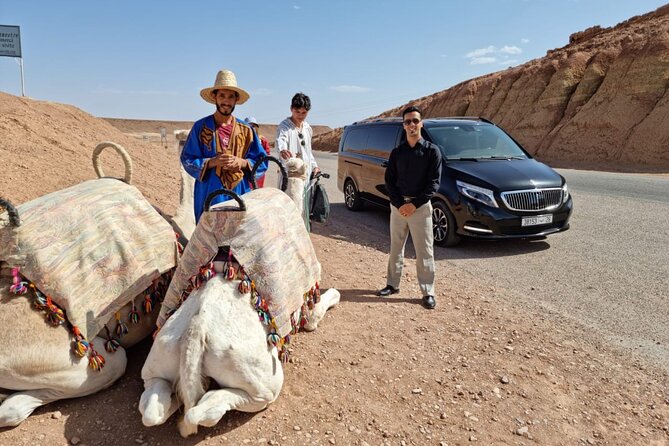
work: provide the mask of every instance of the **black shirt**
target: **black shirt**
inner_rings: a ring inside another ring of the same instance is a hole
[[[385,183],[392,205],[398,208],[405,204],[405,197],[412,197],[410,201],[417,208],[428,202],[439,188],[441,173],[441,167],[442,161],[439,147],[432,143],[425,140],[421,137],[413,148],[405,141],[391,152],[385,174]]]

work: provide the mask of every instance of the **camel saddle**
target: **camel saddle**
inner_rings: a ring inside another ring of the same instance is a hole
[[[86,338],[93,338],[113,314],[147,288],[164,273],[176,266],[178,256],[175,235],[171,226],[144,197],[137,188],[115,179],[103,178],[88,181],[38,198],[17,207],[21,222],[19,226],[8,225],[0,229],[0,262],[9,267],[19,267],[22,275],[64,310],[68,321],[79,328]]]
[[[269,311],[275,322],[277,332],[282,338],[291,332],[291,317],[304,303],[304,295],[320,280],[321,266],[317,259],[311,240],[295,204],[284,192],[274,188],[260,188],[242,195],[246,210],[239,212],[234,201],[229,201],[215,205],[209,212],[204,212],[181,258],[165,297],[160,316],[179,306],[181,294],[188,288],[190,279],[197,274],[201,267],[211,261],[219,251],[219,247],[228,247],[235,258],[255,285],[256,289],[267,302]]]

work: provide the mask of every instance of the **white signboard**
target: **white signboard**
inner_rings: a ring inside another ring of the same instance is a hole
[[[19,26],[14,26],[0,25],[0,56],[17,57],[21,58],[20,31]]]

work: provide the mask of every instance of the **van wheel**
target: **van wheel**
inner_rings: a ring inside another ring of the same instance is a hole
[[[348,209],[353,211],[357,211],[362,209],[364,204],[359,192],[351,179],[347,179],[344,185],[344,193],[345,205]]]
[[[456,227],[455,218],[444,202],[440,201],[434,201],[433,206],[432,219],[433,225],[434,243],[437,245],[446,247],[458,245],[460,238],[456,233]]]

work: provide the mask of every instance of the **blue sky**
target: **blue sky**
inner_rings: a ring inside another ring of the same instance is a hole
[[[0,0],[0,25],[20,25],[26,96],[74,105],[96,116],[138,119],[195,120],[213,112],[213,107],[199,98],[199,90],[212,85],[218,69],[226,68],[235,71],[239,85],[251,93],[251,99],[234,112],[239,117],[253,115],[262,123],[277,123],[289,114],[290,99],[295,92],[302,91],[313,99],[308,122],[338,127],[450,87],[462,81],[542,57],[549,50],[567,45],[570,34],[598,24],[604,28],[663,6],[664,1],[644,0],[485,0],[470,1],[372,0],[280,0],[193,2],[124,0],[102,2],[77,0],[58,1]],[[21,95],[19,59],[0,57],[0,91]]]

